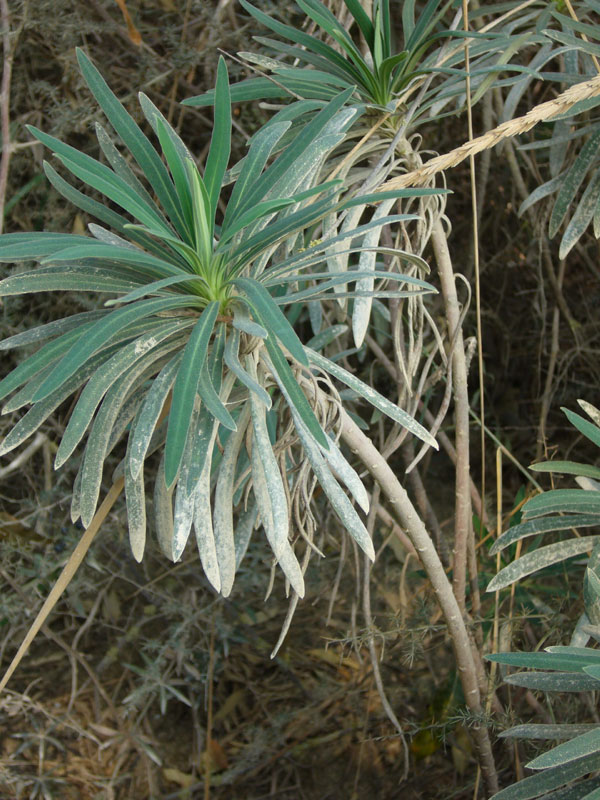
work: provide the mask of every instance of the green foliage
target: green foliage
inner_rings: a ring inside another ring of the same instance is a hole
[[[501,664],[527,668],[536,671],[512,674],[506,679],[509,684],[547,692],[575,692],[600,690],[600,650],[585,646],[591,637],[600,641],[600,578],[597,571],[600,561],[600,540],[598,536],[582,536],[535,549],[502,569],[488,585],[488,591],[498,590],[544,567],[594,549],[586,570],[584,585],[585,610],[573,635],[570,646],[550,646],[545,652],[501,653],[486,658]],[[600,730],[598,726],[550,725],[520,725],[504,732],[503,736],[549,740],[564,739],[568,740],[529,762],[526,767],[542,772],[526,778],[494,795],[494,800],[524,800],[541,796],[550,797],[547,793],[569,784],[565,797],[596,797],[597,779],[586,779],[571,786],[571,782],[600,768]],[[529,500],[523,507],[523,522],[512,527],[498,538],[491,551],[496,552],[528,537],[542,535],[550,532],[593,527],[600,524],[600,499],[597,467],[573,462],[555,461],[532,465],[536,471],[576,475],[581,489],[560,489],[545,492]],[[579,402],[592,421],[563,408],[569,420],[577,430],[596,445],[600,447],[600,413],[584,400]]]
[[[369,55],[362,53],[346,29],[320,0],[296,0],[298,6],[322,34],[334,41],[342,52],[325,43],[319,35],[306,33],[276,20],[244,0],[241,5],[258,21],[288,43],[261,37],[255,39],[278,57],[292,59],[294,66],[272,58],[245,54],[249,60],[273,73],[275,80],[265,77],[251,78],[237,84],[232,91],[232,101],[299,98],[320,102],[327,101],[343,88],[353,89],[353,101],[396,115],[396,122],[402,121],[406,110],[403,106],[403,93],[423,82],[423,78],[438,75],[445,79],[443,84],[426,90],[419,96],[418,113],[422,113],[434,103],[462,93],[466,74],[463,67],[464,49],[460,40],[467,34],[446,25],[444,19],[454,4],[451,0],[430,0],[416,16],[415,0],[408,0],[402,6],[403,50],[394,49],[389,0],[375,0],[371,19],[357,0],[343,0],[366,43]],[[477,44],[470,75],[474,85],[488,84],[488,78],[504,71],[528,72],[527,68],[507,65],[505,55],[518,39],[508,32],[489,34],[470,32],[467,36]],[[187,105],[204,106],[214,103],[214,91],[184,101]],[[496,61],[494,53],[502,54]]]
[[[548,491],[534,497],[525,503],[522,510],[522,522],[512,527],[498,538],[490,550],[491,555],[518,541],[552,532],[594,527],[600,524],[600,485],[592,478],[600,476],[600,471],[594,466],[572,462],[557,461],[534,464],[530,468],[538,472],[574,474],[582,489],[560,489]],[[585,536],[565,540],[542,547],[537,547],[502,569],[487,586],[488,591],[499,590],[543,568],[588,551],[599,541],[597,536]],[[596,424],[598,413],[591,404],[579,401],[594,423],[566,409],[562,410],[578,431],[600,447],[600,427]]]
[[[320,163],[344,137],[357,112],[343,108],[352,90],[339,92],[281,149],[278,144],[291,125],[283,120],[258,131],[245,158],[233,171],[237,177],[227,202],[222,192],[230,156],[231,126],[230,89],[224,60],[219,62],[215,93],[214,128],[203,175],[175,130],[147,97],[141,95],[141,107],[160,144],[160,154],[126,111],[84,52],[77,53],[84,78],[118,137],[140,169],[135,171],[103,128],[97,127],[98,142],[108,166],[36,129],[30,129],[78,180],[100,193],[120,212],[87,197],[46,164],[46,174],[60,193],[109,227],[90,224],[91,236],[42,233],[9,234],[0,238],[0,261],[39,260],[40,268],[6,278],[0,285],[4,297],[39,291],[65,290],[117,294],[100,310],[57,321],[4,341],[3,349],[34,343],[45,343],[0,383],[0,393],[10,410],[33,404],[3,442],[0,452],[5,454],[25,441],[73,392],[80,392],[56,454],[56,467],[65,463],[88,434],[72,498],[72,517],[90,525],[100,495],[104,461],[125,435],[128,449],[114,476],[124,475],[131,545],[135,559],[142,559],[146,535],[145,463],[153,452],[161,454],[154,485],[155,526],[160,544],[169,558],[179,560],[193,526],[206,575],[216,589],[228,596],[258,514],[277,563],[298,595],[304,594],[303,574],[290,541],[293,530],[292,498],[298,493],[309,498],[308,473],[293,469],[298,460],[307,459],[337,514],[368,555],[375,553],[365,526],[334,475],[333,469],[366,511],[367,491],[331,437],[328,406],[336,397],[307,391],[315,367],[348,383],[368,401],[432,445],[436,443],[422,426],[333,362],[304,347],[283,310],[296,304],[325,299],[341,289],[349,299],[367,296],[408,297],[435,291],[429,283],[412,276],[352,268],[340,273],[317,270],[330,246],[341,242],[357,252],[369,232],[413,215],[379,215],[361,226],[307,245],[324,216],[378,201],[379,195],[343,196],[342,180],[319,182]],[[364,291],[359,282],[364,278],[392,280],[397,288]],[[298,437],[281,438],[289,415]],[[415,261],[414,256],[393,250],[394,257]],[[240,516],[235,541],[234,510]]]
[[[519,215],[545,197],[556,195],[552,205],[549,223],[549,236],[554,237],[562,230],[558,257],[564,259],[592,223],[595,238],[600,237],[600,121],[597,110],[600,100],[595,97],[578,103],[554,121],[551,136],[533,143],[529,148],[548,153],[549,180],[537,187],[521,205]],[[564,71],[544,74],[548,79],[564,81],[571,86],[597,74],[597,59],[600,54],[600,41],[597,22],[593,15],[598,13],[600,6],[594,0],[583,4],[578,10],[582,20],[574,20],[565,9],[551,11],[552,16],[560,26],[560,30],[546,28],[545,35],[561,47],[544,49],[540,54],[544,60],[561,56],[564,60]],[[572,125],[574,117],[584,111],[587,116],[586,124],[580,124],[573,130]]]

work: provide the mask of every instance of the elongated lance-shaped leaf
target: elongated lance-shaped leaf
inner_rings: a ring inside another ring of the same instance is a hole
[[[348,283],[348,279],[344,277],[345,278],[333,280],[319,286],[297,292],[293,292],[283,297],[277,298],[278,304],[282,305],[303,302],[310,298],[312,302],[323,301],[327,299],[354,298],[354,299],[367,298],[371,301],[380,298],[397,298],[418,297],[429,292],[425,290],[382,290],[365,292],[361,292],[354,289],[339,292],[334,295],[327,291],[331,288],[336,288],[341,285]]]
[[[227,366],[246,387],[260,399],[267,409],[270,409],[272,404],[271,398],[267,391],[244,370],[239,359],[239,355],[240,335],[238,330],[232,329],[227,338],[224,351],[224,361]]]
[[[555,767],[564,765],[585,756],[600,753],[600,727],[580,735],[570,741],[560,745],[530,761],[526,766],[530,769],[542,769]]]
[[[26,405],[30,405],[39,387],[47,377],[53,371],[58,358],[41,370],[5,402],[2,408],[2,414],[6,414],[11,413],[22,408]],[[105,356],[107,361],[114,351],[112,348],[107,348],[104,352]]]
[[[220,56],[219,58],[215,91],[214,124],[204,177],[205,186],[210,200],[211,213],[210,226],[211,237],[214,230],[215,216],[222,183],[229,159],[231,147],[231,104],[227,68],[224,58]]]
[[[142,468],[150,443],[161,413],[173,384],[181,362],[182,353],[178,353],[165,365],[153,381],[140,410],[140,414],[132,428],[129,438],[130,442],[129,453],[129,470],[133,478],[137,478]]]
[[[194,450],[208,446],[207,442],[203,442],[199,433],[200,411],[200,398],[196,396],[189,427],[188,433],[177,482],[175,494],[175,502],[173,520],[173,537],[172,546],[173,560],[178,561],[185,549],[192,527],[194,511],[194,493],[188,493],[187,488],[190,468],[195,457]]]
[[[250,100],[275,99],[285,99],[291,97],[291,93],[268,78],[250,78],[239,82],[230,86],[230,95],[232,103],[241,102]],[[190,97],[182,101],[182,105],[187,105],[197,107],[205,107],[214,105],[215,93],[214,88],[201,95]]]
[[[232,266],[228,272],[232,277],[240,273],[248,263],[254,261],[251,271],[252,278],[262,274],[264,267],[276,245],[285,242],[291,236],[296,237],[303,230],[318,222],[337,205],[334,197],[327,195],[308,205],[303,206],[289,214],[283,215],[267,225],[264,219],[261,224],[265,227],[247,238],[243,237],[236,241],[236,248],[231,257]],[[263,259],[257,258],[262,254]]]
[[[131,453],[131,437],[129,437],[127,447],[124,468],[124,484],[127,510],[129,542],[133,556],[138,563],[142,561],[145,548],[146,536],[146,510],[144,476],[142,471],[134,478],[129,468]],[[141,406],[137,413],[132,428],[140,420]]]
[[[90,327],[86,336],[79,339],[65,355],[52,374],[41,387],[34,399],[38,401],[47,396],[79,369],[92,354],[109,341],[116,334],[125,327],[138,320],[149,317],[159,312],[180,308],[189,307],[191,303],[191,298],[178,296],[141,301],[113,312]]]
[[[55,366],[64,355],[83,334],[84,336],[94,323],[86,323],[79,328],[69,332],[46,344],[37,352],[19,365],[0,382],[0,399],[16,389],[28,381],[34,377],[37,379],[43,370],[47,375],[53,372],[46,369],[51,365]],[[134,323],[121,331],[109,342],[107,348],[101,348],[102,352],[121,342],[131,339],[143,332],[139,325]],[[160,319],[144,322],[144,327],[148,328],[154,323],[160,323]],[[36,393],[30,393],[26,402],[32,402]],[[41,383],[36,384],[36,392]],[[112,352],[105,354],[110,356]]]
[[[307,124],[294,140],[256,182],[253,189],[248,192],[239,210],[244,211],[266,197],[268,193],[287,171],[295,165],[302,154],[311,147],[314,141],[325,127],[346,102],[352,93],[353,86],[337,96]]]
[[[600,752],[592,755],[582,757],[568,764],[550,768],[539,774],[532,775],[494,794],[492,800],[531,800],[568,783],[585,774],[596,771],[600,766]]]
[[[305,348],[310,361],[345,384],[376,408],[416,436],[437,450],[438,444],[428,431],[406,412],[391,402],[371,387],[364,383],[341,367],[310,348]]]
[[[212,511],[210,498],[211,492],[211,472],[214,444],[219,426],[216,420],[209,418],[212,424],[210,437],[200,476],[197,482],[193,497],[194,509],[194,529],[200,558],[206,577],[217,592],[221,592],[221,581],[212,521]]]
[[[371,561],[375,561],[375,553],[370,535],[350,501],[333,476],[322,453],[299,417],[292,409],[292,415],[296,429],[312,468],[321,486],[338,517],[346,529]]]
[[[594,161],[597,157],[598,149],[600,145],[600,128],[592,133],[569,170],[558,193],[550,219],[549,234],[552,238],[557,232],[574,200],[575,195]]]
[[[102,243],[88,237],[85,244],[63,250],[43,260],[42,264],[59,264],[63,262],[82,262],[84,265],[95,260],[100,260],[103,267],[114,265],[129,267],[126,276],[130,273],[159,278],[175,275],[181,275],[183,271],[182,267],[192,274],[192,267],[184,261],[175,263],[149,254],[137,248],[123,247]]]
[[[109,208],[104,204],[92,199],[63,179],[49,163],[44,161],[43,166],[45,174],[50,182],[62,196],[75,206],[121,233],[127,232],[127,226],[130,225],[131,220]],[[130,239],[158,255],[164,255],[164,249],[149,236],[141,232],[131,231],[127,234]]]
[[[160,291],[166,288],[179,284],[188,283],[190,288],[201,285],[199,281],[194,281],[193,277],[186,273],[167,277],[142,286],[137,287],[121,297],[106,301],[105,305],[109,307],[120,304],[125,304],[148,296],[170,294]]]
[[[327,235],[323,237],[328,243],[326,252],[327,256],[327,270],[333,273],[345,272],[348,268],[348,263],[350,248],[347,246],[351,233],[358,232],[357,226],[361,217],[364,212],[364,208],[356,206],[348,210],[345,218],[342,223],[340,233],[332,237]],[[339,217],[337,213],[333,215],[332,230],[337,230],[338,221]],[[341,307],[345,308],[346,302],[340,299],[339,302]],[[381,230],[380,226],[376,225],[369,230]],[[352,245],[352,239],[349,244]]]
[[[221,231],[221,236],[217,250],[219,252],[223,251],[223,246],[232,240],[234,236],[257,221],[267,216],[271,216],[276,212],[297,202],[297,198],[276,198],[276,199],[264,201],[249,209],[242,214],[237,219],[233,221],[225,232]],[[311,194],[315,194],[319,190],[315,190]]]
[[[548,652],[561,654],[574,655],[587,658],[590,663],[600,667],[600,650],[584,646],[566,645],[553,645],[545,648]],[[600,674],[596,673],[596,677],[600,678]]]
[[[219,467],[215,491],[215,498],[213,516],[213,528],[216,552],[221,582],[221,593],[225,598],[230,595],[234,582],[236,567],[236,560],[234,534],[233,505],[234,484],[238,459],[250,420],[250,410],[247,403],[237,421],[237,431],[229,436]]]
[[[548,739],[569,739],[598,727],[596,724],[523,724],[504,731],[499,735],[503,738]]]
[[[372,53],[373,52],[374,46],[374,28],[371,19],[362,6],[360,0],[344,0],[345,4],[350,11],[353,17],[360,29]]]
[[[178,478],[175,500],[173,544],[173,553],[176,561],[181,555],[188,540],[194,515],[196,489],[201,476],[208,451],[212,452],[216,435],[219,429],[219,423],[197,397],[195,404],[183,458]],[[220,388],[221,355],[215,346],[209,356],[209,370],[219,387],[222,399],[226,401],[234,384],[234,380],[228,375]]]
[[[316,334],[313,338],[308,341],[307,346],[314,350],[321,350],[333,342],[337,338],[348,330],[348,325],[341,323],[343,324],[338,324],[332,325]]]
[[[571,539],[537,549],[506,566],[496,575],[488,585],[487,591],[497,591],[541,569],[585,552],[590,549],[600,540],[599,536],[589,536],[576,539]]]
[[[276,342],[268,337],[265,343],[271,361],[269,369],[273,369],[273,374],[279,384],[284,385],[293,407],[297,412],[315,439],[321,447],[328,449],[330,440],[323,431],[304,393],[298,384],[286,359]]]
[[[585,691],[594,691],[600,689],[600,681],[591,676],[583,674],[544,672],[534,671],[536,672],[522,672],[505,676],[504,682],[514,685],[542,691],[578,692]]]
[[[565,259],[568,254],[581,237],[587,228],[593,217],[600,197],[600,167],[591,178],[583,193],[580,201],[564,233],[560,244],[559,255],[559,259]]]
[[[278,384],[288,403],[296,429],[301,440],[305,453],[322,488],[343,525],[370,559],[374,561],[375,553],[370,535],[350,501],[333,476],[321,449],[295,409],[284,384],[278,379]],[[334,444],[330,442],[330,448]]]
[[[318,23],[320,27],[332,36],[336,31],[343,39],[344,43],[343,45],[344,49],[351,48],[357,52],[360,52],[354,43],[346,29],[325,5],[317,0],[299,0],[298,5],[306,14]]]
[[[543,472],[565,474],[572,474],[578,476],[583,476],[591,478],[600,478],[600,468],[579,462],[562,461],[558,461],[543,462],[537,463],[529,466],[529,469],[535,472]]]
[[[0,351],[12,349],[41,342],[58,336],[73,330],[87,323],[92,323],[109,313],[105,310],[101,310],[88,311],[77,314],[50,322],[40,326],[27,330],[6,338],[0,341]]]
[[[171,134],[166,128],[162,120],[158,120],[156,127],[161,146],[177,189],[188,234],[185,239],[192,244],[194,240],[193,233],[194,227],[193,204],[193,196],[189,181],[186,164],[191,160],[191,156],[182,157],[171,138]]]
[[[193,160],[192,154],[167,119],[157,107],[144,93],[139,93],[139,100],[144,114],[158,137],[176,188],[178,199],[181,205],[183,216],[187,224],[188,231],[192,231],[191,195],[185,166],[186,160]]]
[[[207,270],[211,261],[213,241],[211,222],[211,213],[210,199],[203,180],[194,162],[188,159],[185,163],[192,194],[192,209],[193,215],[195,248],[199,255],[203,270]]]
[[[164,471],[165,461],[164,453],[163,451],[156,477],[154,487],[154,515],[156,526],[156,532],[159,545],[163,553],[169,560],[173,560],[172,548],[173,528],[172,496],[173,490],[168,488],[165,481],[165,475]]]
[[[571,423],[585,436],[596,445],[600,448],[600,428],[596,425],[587,420],[578,414],[563,407],[561,410],[563,411]]]
[[[129,186],[132,191],[136,193],[145,204],[154,211],[157,216],[161,218],[166,229],[170,228],[169,222],[164,216],[161,210],[156,204],[152,197],[139,180],[129,165],[127,161],[119,151],[115,145],[107,132],[100,124],[96,122],[95,127],[96,135],[101,149],[116,174]]]
[[[115,381],[106,394],[100,408],[97,413],[88,437],[83,463],[80,507],[82,523],[87,528],[95,513],[101,485],[104,462],[110,448],[112,432],[128,394],[137,386],[142,386],[145,380],[160,370],[164,364],[164,357],[174,350],[181,348],[179,343],[166,342],[148,353],[136,362],[126,374]]]
[[[139,253],[139,249],[133,242],[128,240],[117,234],[113,231],[95,223],[89,222],[87,228],[95,239],[104,244],[108,244],[112,246],[129,248],[132,252]],[[143,229],[143,227],[137,226],[127,222],[125,227],[131,239],[131,231]],[[164,251],[161,250],[161,255],[164,256]]]
[[[250,318],[245,307],[242,303],[237,303],[233,309],[233,327],[241,332],[245,333],[250,336],[253,336],[262,339],[267,339],[268,335],[267,331],[260,325]]]
[[[546,491],[530,499],[523,508],[523,514],[525,518],[530,518],[545,515],[556,512],[579,512],[583,514],[594,513],[600,514],[600,493],[584,491],[577,489],[559,489]]]
[[[216,332],[213,347],[215,357],[213,370],[209,371],[206,361],[202,366],[198,390],[203,403],[207,410],[225,427],[232,431],[236,431],[236,423],[222,401],[215,387],[211,373],[217,374],[217,385],[220,385],[221,379],[224,344],[226,336],[226,325],[219,325]]]
[[[160,229],[170,230],[170,226],[165,226],[164,217],[149,205],[120,177],[108,167],[74,148],[32,126],[27,126],[31,134],[53,151],[69,171],[86,184],[100,192],[131,214],[141,222]]]
[[[71,234],[66,234],[47,232],[32,232],[30,233],[23,233],[3,234],[0,238],[0,262],[15,262],[41,259],[52,255],[72,245],[85,244],[89,241],[88,237]]]
[[[598,651],[588,648],[578,648],[584,652],[567,653],[563,651],[571,648],[564,648],[562,652],[511,652],[487,655],[485,656],[486,660],[511,666],[524,667],[532,669],[545,669],[582,674],[590,662],[597,661]]]
[[[81,498],[82,478],[82,472],[83,462],[81,462],[74,481],[73,484],[70,511],[71,520],[73,524],[81,517],[80,507]]]
[[[239,216],[236,212],[246,192],[251,188],[262,172],[273,150],[290,126],[292,122],[284,121],[278,123],[270,124],[260,129],[254,136],[251,141],[248,153],[244,159],[242,168],[232,191],[223,222],[222,233],[226,234],[230,226]]]
[[[235,546],[236,570],[238,570],[247,550],[256,522],[258,511],[256,504],[253,502],[246,511],[239,515],[235,530]]]
[[[200,379],[201,371],[207,356],[208,346],[220,305],[214,300],[203,311],[193,329],[184,351],[173,389],[173,395],[168,427],[165,454],[165,479],[169,487],[173,485],[179,469],[185,446],[192,413]]]
[[[328,452],[324,450],[323,454],[330,466],[337,474],[346,486],[365,513],[369,512],[370,503],[368,493],[358,474],[347,461],[343,455],[336,442],[332,439]]]
[[[98,367],[104,359],[103,354],[99,354],[82,367],[79,371],[42,400],[38,402],[21,418],[4,439],[0,445],[0,455],[4,455],[22,443],[37,430],[65,399],[71,395]]]
[[[352,322],[352,326],[354,341],[357,348],[361,347],[369,325],[372,302],[372,297],[365,297],[357,296],[354,303]],[[365,251],[360,254],[358,271],[374,270],[377,255],[375,251]],[[374,212],[373,220],[379,219],[386,216],[396,202],[396,198],[383,201]],[[382,229],[376,227],[365,235],[362,244],[369,247],[374,247],[378,245]],[[373,291],[374,283],[374,278],[361,278],[356,285],[357,292],[364,292],[368,293]]]
[[[77,49],[77,57],[83,75],[90,90],[95,97],[113,127],[128,148],[140,167],[170,219],[183,235],[181,210],[175,190],[164,165],[154,148],[108,86],[94,65],[82,50]]]
[[[317,38],[295,28],[281,23],[253,6],[245,0],[240,0],[242,7],[266,27],[272,30],[283,38],[305,47],[308,51],[319,54],[336,67],[341,75],[347,75],[354,82],[361,83],[361,75],[357,68],[334,49]]]
[[[7,296],[25,294],[39,291],[42,285],[45,292],[54,291],[79,291],[119,293],[129,292],[143,282],[143,278],[137,278],[132,275],[127,275],[123,269],[120,276],[105,267],[83,267],[73,264],[53,267],[39,268],[33,271],[19,274],[7,278],[0,287],[0,295]]]
[[[247,278],[236,278],[234,283],[246,294],[249,304],[257,317],[259,322],[268,332],[272,336],[279,340],[296,360],[304,366],[308,366],[308,359],[301,342],[287,319],[266,289],[257,281]]]
[[[148,332],[159,327],[163,321],[158,319],[144,323],[143,326],[136,323],[116,336],[107,346],[103,347],[86,362],[86,370],[88,365],[95,365],[95,370],[110,358],[127,342],[135,338],[144,332]],[[35,395],[45,379],[53,370],[60,357],[53,359],[41,370],[6,403],[3,409],[3,413],[7,413],[24,405],[32,403]]]
[[[84,435],[101,400],[110,387],[122,374],[128,370],[142,357],[172,335],[191,324],[189,320],[180,320],[165,323],[160,327],[142,336],[120,349],[117,354],[104,364],[102,370],[97,371],[85,387],[72,413],[62,437],[55,459],[55,469],[59,468],[70,456]]]
[[[600,515],[570,515],[548,518],[538,518],[513,526],[496,540],[488,552],[493,555],[513,543],[527,537],[543,533],[574,528],[595,526],[600,524]]]
[[[260,457],[254,447],[251,456],[253,490],[265,534],[272,549],[275,545],[275,539],[273,511],[269,489]],[[303,597],[305,589],[302,571],[292,547],[288,540],[285,545],[278,563],[288,581],[299,597]]]
[[[274,454],[267,426],[265,405],[259,401],[255,393],[251,393],[250,398],[252,417],[252,446],[261,462],[271,503],[273,528],[272,528],[270,544],[276,559],[279,560],[286,546],[289,536],[289,508],[280,468]],[[253,379],[257,381],[256,363],[253,356],[249,355],[246,359],[246,368]]]
[[[265,273],[270,281],[274,282],[279,275],[283,275],[288,272],[294,272],[304,269],[313,264],[321,263],[323,259],[321,254],[333,246],[348,240],[357,238],[374,227],[381,227],[387,224],[392,224],[403,220],[406,215],[392,215],[386,218],[358,226],[354,225],[346,231],[345,226],[340,233],[331,237],[324,237],[322,241],[317,242],[304,250],[279,263]],[[400,251],[396,251],[390,254],[417,264],[428,273],[428,267],[425,261],[418,256]],[[339,253],[349,253],[361,251],[361,247],[348,247]],[[338,269],[333,266],[330,271],[335,273]],[[385,252],[382,248],[380,252]]]

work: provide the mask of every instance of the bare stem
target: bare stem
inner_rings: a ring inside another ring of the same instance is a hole
[[[472,535],[472,515],[470,489],[469,420],[469,403],[467,383],[467,372],[463,339],[460,323],[461,312],[456,289],[455,278],[445,232],[440,218],[434,224],[431,239],[439,274],[445,307],[445,313],[448,326],[448,338],[455,343],[452,352],[452,374],[455,421],[456,477],[455,490],[455,526],[453,574],[453,588],[459,607],[465,613],[465,594],[467,555],[469,539]]]
[[[0,234],[3,230],[4,214],[10,160],[12,153],[12,145],[10,137],[10,91],[14,50],[11,45],[10,26],[10,15],[8,5],[8,0],[0,0],[0,17],[2,28],[3,58],[3,73],[1,86],[0,113],[0,118],[2,137],[2,154],[0,162]]]
[[[474,723],[471,729],[480,766],[488,792],[493,795],[498,789],[497,777],[491,745],[487,729],[480,720],[483,713],[477,671],[469,637],[464,618],[433,542],[407,494],[387,462],[371,441],[352,420],[346,412],[341,412],[341,436],[354,454],[361,460],[388,499],[396,517],[413,544],[430,581],[445,619],[451,640],[467,706],[473,715]]]

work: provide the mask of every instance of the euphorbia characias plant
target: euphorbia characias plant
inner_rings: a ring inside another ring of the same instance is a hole
[[[40,343],[41,347],[0,382],[5,412],[31,406],[0,446],[1,455],[20,445],[71,395],[79,393],[56,453],[57,468],[66,462],[87,435],[72,497],[72,518],[88,526],[96,511],[106,458],[122,438],[127,437],[126,453],[115,472],[124,476],[131,548],[137,561],[143,557],[146,538],[145,477],[154,477],[155,530],[168,558],[179,560],[193,527],[206,576],[215,589],[228,596],[253,528],[261,524],[279,566],[298,596],[304,593],[303,572],[293,546],[296,533],[311,537],[314,529],[293,507],[296,496],[310,500],[314,476],[345,527],[371,559],[375,556],[370,536],[341,482],[364,511],[368,509],[368,493],[335,441],[336,380],[432,446],[436,442],[411,416],[317,351],[346,327],[334,325],[305,347],[285,314],[288,307],[329,298],[368,296],[407,297],[435,291],[431,285],[415,277],[372,268],[326,269],[326,255],[332,246],[351,256],[369,246],[369,232],[412,217],[408,215],[376,215],[351,230],[314,240],[326,215],[388,199],[390,195],[346,196],[340,179],[318,183],[320,165],[345,135],[359,109],[344,107],[354,88],[335,94],[290,141],[280,144],[291,122],[275,121],[255,133],[226,198],[231,135],[230,90],[225,62],[220,58],[214,97],[214,130],[203,173],[173,127],[145,95],[140,95],[140,105],[161,146],[159,152],[124,108],[83,51],[77,51],[82,74],[108,120],[139,169],[134,169],[103,126],[95,126],[106,165],[33,127],[29,129],[75,178],[105,196],[113,208],[84,195],[46,162],[44,171],[55,188],[92,218],[90,236],[41,232],[0,236],[0,261],[39,261],[39,268],[11,275],[0,283],[2,296],[59,290],[113,295],[100,308],[55,321],[4,340],[2,349]],[[426,269],[420,257],[387,247],[386,254]],[[434,192],[424,189],[396,191],[393,198]],[[378,285],[366,294],[359,281],[367,278]],[[147,467],[148,456],[157,451],[158,461]]]

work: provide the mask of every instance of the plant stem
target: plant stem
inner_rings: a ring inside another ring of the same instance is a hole
[[[453,573],[453,588],[460,610],[465,613],[465,596],[467,552],[472,531],[472,515],[470,491],[469,416],[469,403],[467,381],[467,372],[463,339],[460,321],[461,311],[456,291],[455,278],[445,232],[440,217],[434,221],[431,239],[439,274],[445,308],[449,341],[453,342],[452,357],[452,374],[455,421],[456,476],[455,491],[455,527]],[[471,580],[475,582],[476,576],[471,574]]]
[[[341,436],[354,454],[361,460],[388,499],[400,524],[406,531],[415,548],[430,581],[447,624],[468,709],[474,715],[474,723],[471,728],[478,760],[488,793],[493,795],[498,789],[497,775],[490,741],[487,729],[480,720],[483,713],[476,667],[464,618],[433,542],[407,494],[387,462],[367,436],[362,432],[345,411],[341,411]]]

